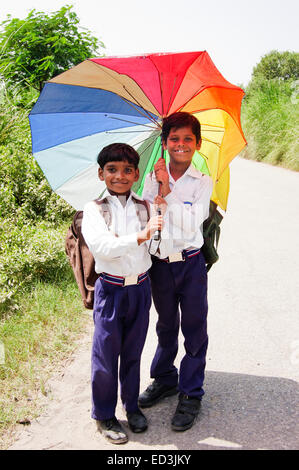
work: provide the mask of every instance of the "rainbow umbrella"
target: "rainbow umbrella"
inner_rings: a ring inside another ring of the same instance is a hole
[[[109,57],[89,59],[48,81],[29,116],[32,138],[32,152],[53,190],[79,211],[87,201],[97,198],[104,188],[104,183],[97,178],[97,155],[104,146],[116,142],[124,142],[133,146],[140,154],[140,179],[132,189],[141,195],[146,174],[153,169],[154,164],[161,155],[161,124],[163,117],[178,111],[190,112],[199,119],[202,127],[202,147],[194,156],[193,165],[202,171],[211,175],[214,184],[212,198],[222,209],[226,209],[229,190],[229,164],[246,144],[240,121],[241,104],[244,93],[242,89],[226,81],[215,66],[206,51],[181,53],[160,53],[129,57]]]

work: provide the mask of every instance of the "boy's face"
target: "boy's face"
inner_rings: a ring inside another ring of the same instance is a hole
[[[132,186],[134,182],[138,181],[139,175],[139,170],[135,169],[134,165],[129,163],[125,161],[106,162],[104,169],[99,168],[98,175],[100,180],[105,181],[107,188],[111,194],[120,195],[125,195],[129,193]]]
[[[183,127],[177,129],[173,128],[171,129],[166,142],[163,143],[164,149],[168,151],[170,157],[170,161],[177,163],[191,163],[192,158],[195,151],[200,149],[201,145],[201,139],[197,144],[196,137],[193,132],[191,127]]]

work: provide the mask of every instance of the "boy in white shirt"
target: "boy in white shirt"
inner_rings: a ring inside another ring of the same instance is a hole
[[[140,371],[140,359],[147,332],[151,302],[151,293],[148,272],[151,265],[151,260],[146,242],[156,230],[162,230],[162,216],[153,217],[142,227],[139,215],[144,208],[139,197],[131,191],[132,184],[139,179],[139,154],[129,145],[116,143],[106,147],[98,154],[99,178],[106,183],[107,188],[101,198],[107,206],[110,222],[108,227],[95,201],[88,202],[83,209],[82,233],[87,244],[95,259],[95,271],[101,275],[95,285],[93,314],[95,327],[92,349],[92,418],[97,419],[98,428],[111,443],[120,444],[129,440],[126,432],[115,417],[115,410],[117,402],[118,376],[118,359],[120,359],[119,376],[121,388],[121,399],[126,410],[129,427],[134,432],[144,432],[147,428],[147,420],[138,407],[138,402]]]
[[[154,173],[147,175],[142,196],[151,202],[161,186],[161,194],[167,203],[167,209],[169,238],[152,259],[153,263],[150,273],[153,300],[158,314],[157,326],[158,346],[151,367],[151,377],[156,380],[139,396],[139,406],[143,408],[152,406],[163,398],[180,392],[178,405],[172,420],[172,429],[176,431],[184,431],[192,426],[199,411],[203,390],[206,351],[208,343],[207,328],[207,276],[204,256],[200,250],[203,244],[202,224],[209,214],[209,207],[212,190],[212,179],[194,168],[191,162],[195,151],[201,148],[201,130],[199,121],[189,113],[177,112],[163,119],[162,134],[163,147],[169,152],[170,161],[167,167],[164,159],[160,158],[156,164]],[[178,335],[180,324],[184,337],[185,355],[181,361],[179,375],[174,363],[178,348]],[[179,306],[181,311],[181,320],[179,313]]]

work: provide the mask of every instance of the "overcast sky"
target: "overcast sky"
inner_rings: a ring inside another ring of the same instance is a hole
[[[153,52],[177,52],[206,50],[224,77],[232,83],[246,85],[250,79],[253,67],[257,64],[263,55],[273,50],[286,51],[299,51],[299,0],[150,0],[146,2],[142,0],[76,0],[72,2],[59,0],[10,0],[1,4],[0,11],[0,23],[10,13],[12,17],[25,18],[30,10],[34,8],[47,13],[59,10],[63,5],[74,4],[74,10],[80,19],[80,25],[88,29],[106,45],[105,55],[134,55]]]

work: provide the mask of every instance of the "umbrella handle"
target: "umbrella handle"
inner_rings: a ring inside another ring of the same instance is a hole
[[[161,230],[157,230],[154,234],[153,236],[153,240],[156,241],[160,241],[161,239]],[[161,210],[159,207],[157,210],[157,215],[161,215]]]
[[[157,230],[154,234],[153,236],[153,240],[158,241],[162,240],[161,239],[161,230]],[[162,213],[160,208],[158,207],[157,211],[157,215],[161,215],[161,213]],[[161,195],[161,183],[159,183],[159,189],[158,194]]]
[[[158,241],[162,240],[161,239],[161,230],[158,230],[154,233],[153,240]],[[164,150],[163,146],[162,135],[161,136],[161,156],[163,159],[164,155]],[[159,183],[158,195],[161,195],[162,191],[162,185],[163,184]],[[161,215],[161,213],[162,213],[160,208],[158,208],[157,211],[157,215]]]

